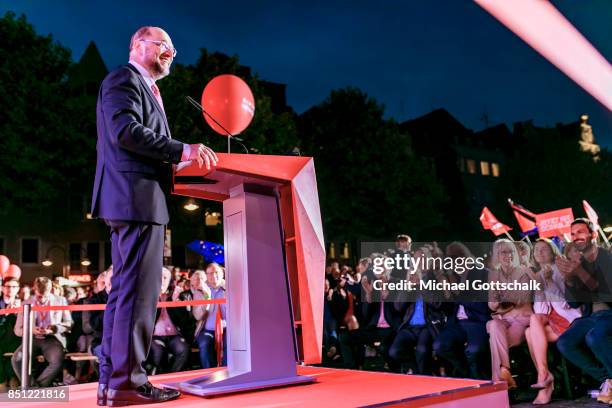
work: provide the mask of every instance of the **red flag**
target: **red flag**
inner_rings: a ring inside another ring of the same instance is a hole
[[[509,204],[513,210],[514,210],[520,213],[525,216],[535,219],[537,214],[534,213],[530,211],[524,207],[520,205],[515,203],[510,199],[508,199]],[[520,220],[519,223],[520,225]]]
[[[480,221],[484,229],[491,230],[495,236],[498,236],[505,233],[513,229],[498,221],[491,211],[486,207],[484,207],[481,213],[480,217]]]
[[[531,231],[535,228],[536,228],[536,223],[523,215],[517,211],[513,211],[514,214],[517,220],[522,232],[526,232]]]
[[[539,235],[541,238],[545,238],[559,236],[570,232],[571,224],[574,219],[571,207],[559,210],[551,211],[546,213],[538,214],[536,219]]]
[[[588,218],[593,224],[595,228],[597,228],[599,224],[598,223],[598,216],[594,209],[593,209],[585,199],[581,202],[583,203],[583,207]]]

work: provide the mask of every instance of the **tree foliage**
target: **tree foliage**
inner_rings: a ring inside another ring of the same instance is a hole
[[[325,232],[330,239],[345,239],[353,241],[364,239],[389,239],[399,232],[407,232],[415,235],[438,227],[443,223],[442,215],[439,210],[446,200],[441,187],[433,176],[433,170],[428,162],[413,155],[406,135],[402,135],[397,124],[393,121],[384,119],[384,108],[360,90],[352,88],[333,91],[326,100],[303,114],[299,119],[299,133],[304,153],[314,156]]]
[[[602,222],[612,220],[612,212],[609,204],[612,200],[612,190],[608,187],[612,186],[612,153],[604,148],[599,155],[599,160],[594,160],[593,156],[580,150],[577,137],[569,137],[560,133],[557,128],[543,129],[528,125],[525,129],[525,142],[512,159],[508,161],[506,170],[502,175],[499,186],[500,201],[506,198],[512,192],[511,197],[536,213],[545,212],[568,207],[573,207],[575,217],[585,217],[581,200],[586,199],[598,212]]]
[[[56,200],[65,199],[65,191],[80,192],[90,188],[87,182],[93,173],[90,163],[95,157],[95,98],[70,96],[66,80],[72,65],[71,54],[69,50],[53,40],[52,36],[39,36],[23,15],[17,18],[14,13],[8,12],[0,20],[0,92],[0,149],[3,158],[0,162],[0,209],[7,211],[42,209]]]

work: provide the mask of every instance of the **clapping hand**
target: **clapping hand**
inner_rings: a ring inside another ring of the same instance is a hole
[[[555,263],[561,273],[566,280],[573,276],[576,269],[580,264],[580,262],[571,260],[564,257],[556,257]]]

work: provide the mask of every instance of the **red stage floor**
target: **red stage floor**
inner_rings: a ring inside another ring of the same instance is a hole
[[[300,366],[297,374],[315,376],[317,383],[205,398],[184,394],[177,400],[155,406],[194,407],[315,407],[319,408],[328,407],[338,408],[345,407],[381,406],[390,407],[420,407],[427,406],[451,408],[473,407],[500,408],[509,406],[506,383],[495,383],[483,381],[385,373]],[[96,407],[95,400],[97,382],[70,386],[70,403],[18,403],[19,407],[51,406],[64,407],[71,405],[80,408]],[[150,380],[155,384],[185,380],[199,376],[214,370],[198,370],[154,376]],[[11,402],[2,405],[16,407]]]

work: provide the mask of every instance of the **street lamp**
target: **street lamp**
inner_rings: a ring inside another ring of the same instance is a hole
[[[46,267],[50,267],[53,265],[53,261],[51,260],[50,255],[53,250],[57,249],[61,250],[63,256],[62,271],[62,275],[65,279],[66,278],[68,274],[66,259],[66,249],[63,247],[59,245],[51,245],[53,246],[49,247],[46,253],[45,259],[42,261],[42,265]]]
[[[45,258],[42,262],[42,265],[46,267],[51,267],[53,264],[50,255],[53,250],[57,249],[61,250],[63,255],[62,274],[63,278],[67,278],[69,273],[69,267],[68,263],[66,259],[66,249],[59,245],[53,245],[48,248]],[[80,265],[87,267],[91,265],[91,262],[88,257],[86,249],[81,247],[81,258]]]
[[[184,205],[184,209],[185,209],[188,211],[194,211],[198,209],[199,208],[199,204],[198,206],[193,199],[191,199]]]

